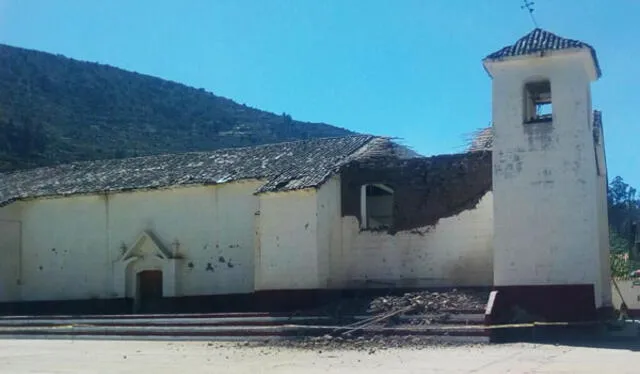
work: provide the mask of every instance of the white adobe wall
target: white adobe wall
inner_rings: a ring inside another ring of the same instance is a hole
[[[114,195],[110,197],[109,223],[111,235],[110,240],[110,248],[117,253],[122,245],[130,245],[143,230],[151,229],[169,248],[174,241],[179,243],[180,253],[184,256],[178,275],[178,296],[188,296],[231,293],[247,293],[253,291],[254,217],[258,209],[258,199],[252,194],[262,184],[258,182],[234,182],[215,186],[182,188],[169,191],[154,191]]]
[[[14,300],[19,297],[19,291],[20,275],[19,271],[20,255],[20,236],[21,230],[20,213],[20,208],[19,204],[14,204],[0,208],[0,302]]]
[[[343,251],[342,244],[341,203],[340,178],[336,175],[317,189],[317,242],[318,264],[318,276],[319,282],[323,287],[338,288],[344,286],[344,278],[342,273],[344,268],[342,258]]]
[[[389,284],[405,286],[488,286],[492,284],[493,269],[492,262],[492,196],[490,192],[481,199],[476,209],[465,211],[457,216],[443,219],[434,227],[421,229],[425,233],[402,232],[392,235],[380,232],[361,231],[356,217],[341,217],[340,180],[336,175],[316,190],[312,189],[274,194],[261,194],[260,199],[259,247],[257,251],[256,290],[281,289],[304,289],[354,287]]]
[[[596,152],[600,173],[598,176],[598,197],[596,201],[598,214],[598,224],[600,264],[600,274],[602,285],[602,306],[608,306],[612,305],[612,288],[606,286],[610,281],[611,277],[610,264],[609,228],[607,190],[608,186],[607,173],[607,167],[604,146],[604,135],[601,128],[599,134],[600,143],[596,145]]]
[[[402,286],[417,287],[440,286],[491,286],[493,279],[492,245],[493,229],[492,209],[493,199],[492,193],[488,192],[480,201],[475,209],[465,211],[456,216],[442,219],[433,227],[426,227],[419,230],[399,232],[393,235],[383,232],[361,231],[357,218],[349,216],[342,219],[342,257],[343,269],[339,270],[345,283],[353,287],[370,286]]]
[[[603,304],[603,288],[610,285],[602,283],[597,199],[598,190],[592,132],[590,92],[590,78],[586,69],[581,68],[588,55],[564,54],[549,58],[530,58],[496,64],[494,68],[493,88],[494,156],[493,189],[495,200],[494,277],[496,286],[519,285],[575,284],[594,284],[597,307]],[[536,125],[523,124],[523,83],[536,78],[550,78],[553,101],[553,126],[549,132],[542,129],[549,124]]]
[[[79,299],[125,297],[124,287],[116,287],[115,263],[122,253],[123,246],[131,246],[143,230],[152,230],[168,248],[176,239],[185,258],[180,261],[177,296],[252,292],[254,283],[254,218],[258,208],[258,198],[252,194],[261,183],[257,182],[241,182],[213,186],[126,193],[104,196],[83,196],[35,200],[13,204],[0,210],[4,212],[8,207],[20,207],[20,219],[22,228],[21,263],[17,270],[22,273],[21,300]],[[18,300],[15,294],[11,299]]]
[[[326,286],[325,282],[319,278],[319,263],[324,266],[326,260],[319,260],[317,253],[318,241],[316,234],[318,227],[318,216],[317,195],[314,188],[294,191],[274,193],[265,193],[260,195],[259,243],[256,258],[257,263],[255,290],[291,289],[314,289]]]
[[[601,292],[601,302],[603,306],[612,306],[612,298],[611,287],[606,287],[610,282],[611,277],[610,264],[610,258],[608,213],[607,188],[607,184],[606,175],[599,176],[598,185],[598,191],[599,197],[596,202],[598,211],[598,228],[600,267],[600,280],[602,285]]]
[[[111,291],[107,281],[110,265],[107,247],[107,220],[105,199],[98,196],[81,196],[72,198],[52,199],[27,202],[22,204],[22,260],[21,269],[22,275],[21,300],[85,299],[108,297]]]

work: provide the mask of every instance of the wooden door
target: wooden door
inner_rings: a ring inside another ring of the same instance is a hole
[[[146,312],[151,312],[158,311],[163,293],[163,282],[162,271],[158,270],[148,270],[137,273],[137,289],[138,287],[137,297],[138,311],[143,313]]]

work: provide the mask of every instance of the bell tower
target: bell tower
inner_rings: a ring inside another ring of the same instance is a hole
[[[537,28],[514,43],[487,56],[482,63],[492,79],[494,231],[494,282],[496,289],[515,304],[547,319],[579,319],[580,307],[594,312],[598,308],[611,305],[606,206],[606,167],[603,154],[599,155],[596,132],[601,135],[599,115],[595,116],[592,108],[590,86],[601,74],[595,51],[590,45],[576,40],[567,39]],[[573,310],[559,311],[564,303],[575,305]],[[544,302],[557,304],[544,306]]]

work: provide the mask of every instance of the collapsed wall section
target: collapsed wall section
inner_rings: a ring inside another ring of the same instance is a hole
[[[361,219],[361,187],[366,184],[381,184],[391,187],[394,197],[393,210],[393,223],[385,230],[390,234],[435,225],[440,219],[457,215],[466,210],[473,209],[484,195],[491,189],[492,179],[491,152],[474,152],[468,153],[402,160],[385,158],[371,158],[349,164],[341,172],[342,217],[351,216]]]
[[[365,285],[376,287],[481,286],[490,286],[493,280],[492,247],[493,230],[491,180],[491,154],[487,152],[472,153],[400,160],[374,158],[353,163],[344,168],[341,173],[342,232],[343,281],[347,286],[358,287]],[[362,214],[369,214],[362,208],[368,196],[363,197],[365,185],[382,185],[393,193],[391,222],[386,226],[371,228],[363,226]]]

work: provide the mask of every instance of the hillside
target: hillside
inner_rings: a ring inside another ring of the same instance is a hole
[[[348,135],[351,131],[321,123],[306,123],[293,120],[286,114],[279,115],[255,109],[205,91],[169,81],[100,64],[79,61],[58,55],[8,46],[0,44],[0,171],[81,160],[125,157],[140,155],[217,149],[310,138]]]

